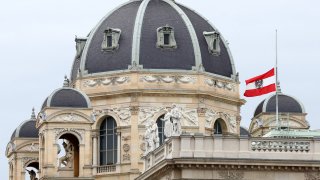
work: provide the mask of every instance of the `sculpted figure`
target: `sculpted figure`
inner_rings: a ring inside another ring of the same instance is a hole
[[[74,147],[73,146],[69,141],[68,144],[65,142],[63,142],[63,146],[65,150],[66,154],[66,155],[60,158],[59,161],[59,166],[60,168],[62,164],[63,165],[69,168],[72,168],[73,160]]]
[[[173,125],[171,121],[171,114],[169,111],[164,117],[164,118],[160,120],[164,121],[165,125],[164,126],[164,133],[166,137],[166,138],[170,138],[172,136],[173,132]]]
[[[145,133],[145,144],[146,150],[145,154],[147,154],[152,151],[158,147],[159,147],[159,140],[158,131],[158,127],[156,123],[151,124],[147,125],[147,129]]]
[[[38,180],[38,178],[36,178],[36,172],[32,170],[28,171],[30,170],[27,170],[30,176],[30,180]]]
[[[171,114],[171,118],[173,126],[173,131],[172,135],[175,136],[180,136],[182,132],[181,131],[181,124],[182,112],[181,108],[180,108],[175,105],[173,105],[173,106],[170,113]]]

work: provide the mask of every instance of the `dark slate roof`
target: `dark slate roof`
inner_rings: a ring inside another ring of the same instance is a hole
[[[284,113],[305,113],[304,106],[295,98],[288,95],[283,94],[279,94],[279,112]],[[277,96],[273,95],[271,96],[259,104],[255,111],[254,117],[255,116],[256,116],[263,112],[276,112],[276,97]]]
[[[250,135],[249,131],[245,128],[244,127],[240,127],[240,136],[250,136]]]
[[[279,95],[279,112],[289,112],[302,113],[303,109],[299,102],[295,99],[289,96],[285,95]],[[276,96],[272,96],[274,97],[270,98],[267,104],[266,108],[266,112],[276,112]]]
[[[46,107],[47,107],[48,96],[43,103],[41,109],[44,109]]]
[[[263,107],[265,100],[263,100],[258,106],[255,111],[254,116],[254,117],[258,115],[263,111]]]
[[[86,59],[85,68],[90,73],[97,73],[101,72],[119,70],[128,69],[128,66],[131,65],[132,43],[133,32],[136,15],[141,1],[134,1],[130,3],[121,7],[115,11],[108,17],[102,23],[93,36],[89,45]],[[101,51],[101,46],[103,39],[104,31],[108,28],[116,28],[121,29],[120,45],[119,49],[113,52],[105,52]]]
[[[48,98],[47,105],[49,107],[61,107],[80,108],[89,108],[90,106],[89,98],[86,95],[75,89],[69,88],[62,88],[57,90]]]
[[[15,138],[38,138],[39,136],[38,137],[39,132],[37,128],[36,127],[36,121],[35,119],[31,119],[22,123],[14,132],[11,137],[11,141],[12,140]]]
[[[193,11],[181,5],[180,4],[180,8],[183,9],[191,21],[195,29],[198,39],[201,51],[202,60],[203,66],[206,72],[208,72],[224,76],[229,77],[233,74],[232,66],[230,56],[225,45],[223,41],[220,41],[221,52],[220,56],[214,56],[209,53],[207,43],[203,35],[203,32],[206,31],[208,32],[217,31],[217,29],[215,29],[210,25],[208,21],[201,17],[200,15]]]
[[[236,73],[231,55],[223,38],[221,42],[221,55],[217,56],[211,55],[208,50],[208,46],[202,32],[218,31],[208,23],[208,21],[195,12],[177,3],[174,6],[162,0],[151,0],[146,6],[146,8],[142,8],[146,1],[136,0],[132,0],[121,6],[113,11],[100,21],[99,23],[90,34],[80,59],[75,59],[71,74],[71,82],[75,81],[79,68],[82,77],[97,73],[128,70],[133,60],[138,61],[142,68],[149,71],[156,70],[182,70],[191,71],[196,64],[196,47],[200,46],[201,62],[206,72],[215,74],[230,78]],[[177,45],[177,49],[162,49],[156,47],[157,39],[156,29],[164,26],[168,25],[174,28],[174,32]],[[121,34],[119,42],[119,48],[112,52],[102,52],[101,47],[104,31],[108,28],[116,28],[121,30]],[[193,33],[187,26],[179,11],[186,13],[186,19],[190,20],[196,34],[198,41],[193,42],[191,37]],[[134,48],[133,39],[137,39],[140,44],[140,48]],[[141,25],[141,34],[137,29],[138,25]],[[133,37],[136,33],[138,37]],[[133,57],[133,54],[138,55]]]
[[[143,68],[150,69],[173,69],[192,70],[192,67],[195,66],[195,58],[192,40],[186,25],[181,17],[176,10],[173,9],[168,3],[158,0],[153,0],[149,2],[147,9],[146,9],[142,27],[142,32],[140,42],[140,64],[142,64]],[[156,30],[160,27],[164,26],[168,25],[174,28],[176,42],[178,47],[177,49],[168,50],[164,50],[156,47],[157,37]]]

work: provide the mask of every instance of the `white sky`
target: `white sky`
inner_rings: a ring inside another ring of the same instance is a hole
[[[74,35],[86,36],[104,15],[117,6],[128,0],[96,0],[92,1],[74,0],[63,1],[59,0],[12,0],[8,1],[0,0],[0,68],[1,86],[0,90],[1,98],[0,108],[2,112],[1,124],[0,159],[0,179],[8,179],[8,164],[4,154],[6,146],[14,129],[24,120],[29,118],[33,105],[38,111],[43,101],[53,90],[62,86],[64,74],[69,75],[75,51]],[[226,0],[222,1],[210,0],[177,0],[180,2],[198,11],[213,23],[228,41],[236,64],[236,68],[240,75],[242,94],[245,88],[244,80],[273,68],[275,57],[275,29],[278,29],[279,41],[279,65],[281,85],[283,92],[297,97],[303,102],[309,115],[308,119],[313,129],[320,129],[320,123],[318,118],[320,106],[318,89],[320,60],[320,26],[319,22],[320,16],[320,1],[316,0]],[[242,107],[242,125],[248,127],[255,108],[261,100],[267,96],[247,99],[246,105]]]

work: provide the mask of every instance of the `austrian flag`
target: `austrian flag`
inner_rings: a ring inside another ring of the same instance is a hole
[[[276,90],[276,83],[275,74],[275,70],[274,68],[264,74],[258,76],[250,79],[246,80],[246,86],[247,86],[244,96],[249,97],[259,96],[270,93],[271,92],[275,92]]]

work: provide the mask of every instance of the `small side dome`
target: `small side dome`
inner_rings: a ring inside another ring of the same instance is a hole
[[[12,140],[16,138],[38,138],[39,136],[39,132],[37,128],[36,127],[36,118],[35,113],[33,108],[32,110],[32,114],[30,119],[25,121],[19,126],[16,128],[11,137],[11,141]]]
[[[241,126],[240,129],[240,136],[245,136],[250,137],[251,136],[249,132],[250,131],[245,128]]]
[[[305,110],[303,105],[300,101],[293,97],[285,94],[280,93],[278,94],[279,108],[279,112],[282,113],[305,113]],[[254,116],[255,117],[261,113],[275,113],[276,111],[276,94],[272,95],[268,98],[261,102],[257,107],[255,111]]]
[[[91,106],[90,100],[86,94],[78,90],[69,87],[69,80],[65,77],[64,85],[63,88],[58,89],[53,92],[44,102],[42,106],[42,110],[43,109],[47,107],[58,107],[62,108],[66,107],[71,108],[90,108]]]

